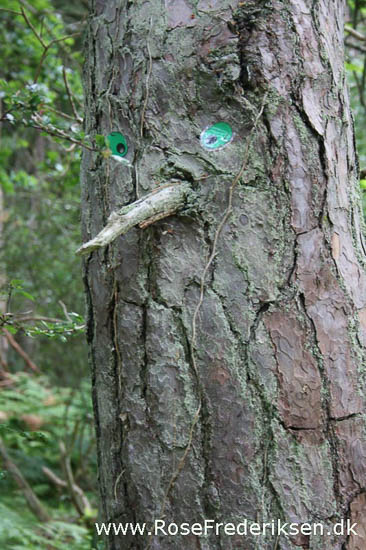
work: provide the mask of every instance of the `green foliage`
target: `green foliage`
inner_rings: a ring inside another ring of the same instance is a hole
[[[64,315],[60,302],[64,303],[68,310],[80,314],[84,309],[80,262],[75,256],[75,251],[81,240],[79,218],[79,191],[77,187],[77,174],[79,167],[79,158],[64,159],[55,151],[48,151],[58,157],[45,155],[36,168],[36,185],[27,185],[26,178],[21,179],[24,171],[15,171],[9,167],[8,174],[13,191],[5,196],[8,220],[5,225],[3,237],[6,244],[2,250],[2,258],[9,279],[22,280],[22,287],[13,289],[7,311],[15,316],[31,310],[37,315],[58,318]],[[67,374],[85,372],[86,358],[83,341],[74,338],[72,345],[62,352],[69,370]],[[36,362],[44,360],[46,369],[58,363],[59,351],[52,343],[43,341],[41,353],[34,347]],[[73,315],[74,319],[69,323],[66,319],[63,327],[58,323],[58,327],[66,330],[64,336],[75,333],[76,326],[84,325],[82,319]],[[55,326],[43,326],[44,332],[38,330],[38,334],[50,335]],[[62,365],[56,371],[57,376],[63,378]],[[29,335],[37,332],[28,330]]]
[[[27,509],[22,495],[14,484],[9,473],[0,477],[0,494],[5,496],[0,498],[0,538],[2,542],[1,548],[28,550],[35,548],[44,548],[65,550],[71,547],[77,550],[91,549],[87,517],[83,523],[78,520],[66,490],[57,493],[55,487],[43,473],[42,467],[47,466],[60,478],[64,476],[60,463],[59,441],[64,441],[68,449],[76,482],[80,484],[84,490],[95,492],[96,469],[94,447],[94,435],[88,385],[84,380],[80,390],[53,387],[46,376],[35,378],[22,373],[12,377],[12,386],[4,389],[0,392],[0,434],[12,458],[38,497],[46,503],[54,521],[44,525],[38,524],[31,512]]]
[[[74,379],[76,384],[86,367],[86,353],[83,336],[77,336],[84,324],[81,317],[84,307],[80,261],[73,255],[81,240],[79,214],[79,182],[80,148],[77,142],[86,141],[81,125],[82,87],[80,77],[82,56],[75,44],[80,47],[82,36],[80,10],[85,10],[85,6],[78,5],[77,20],[68,14],[68,26],[64,22],[61,12],[56,12],[51,0],[38,0],[30,4],[7,0],[2,3],[0,14],[0,57],[8,60],[0,69],[0,93],[2,126],[0,156],[0,183],[4,192],[5,212],[0,214],[6,221],[1,238],[3,242],[0,261],[6,268],[7,279],[22,280],[21,288],[14,288],[8,303],[6,328],[14,333],[21,328],[15,319],[30,311],[36,316],[63,318],[65,309],[77,313],[60,323],[39,323],[25,326],[17,336],[31,353],[33,359],[59,381],[68,384]],[[22,360],[11,351],[10,359],[17,369],[23,368]],[[71,343],[60,352],[58,340],[72,335]],[[26,335],[39,337],[31,343],[25,339]],[[61,11],[64,3],[59,1]],[[4,317],[0,323],[4,326]]]
[[[358,74],[362,74],[363,70],[363,68],[361,64],[352,63],[346,62],[345,64],[346,70],[352,73],[354,72]]]
[[[30,512],[24,509],[24,504],[20,498],[16,497],[11,499],[6,499],[0,503],[0,538],[2,542],[2,550],[38,550],[42,549],[53,550],[91,550],[91,546],[92,538],[91,534],[85,526],[67,522],[57,521],[52,521],[44,525],[38,525],[36,529],[34,527],[34,519]]]
[[[1,71],[0,88],[0,95],[3,104],[1,120],[10,124],[22,124],[50,134],[55,138],[65,139],[74,143],[83,143],[85,137],[80,125],[82,121],[77,112],[77,105],[81,104],[82,88],[79,76],[80,68],[80,54],[72,48],[75,38],[80,35],[80,29],[68,35],[61,14],[55,13],[50,0],[34,2],[30,5],[9,0],[2,5],[3,24],[0,28],[0,57],[10,61]]]
[[[7,61],[0,66],[0,183],[4,198],[5,210],[0,212],[3,224],[0,279],[3,285],[0,299],[7,304],[6,312],[0,312],[0,329],[7,329],[46,375],[37,377],[23,374],[23,359],[13,351],[7,352],[6,361],[12,374],[0,379],[0,435],[11,458],[52,517],[49,523],[41,525],[27,507],[24,496],[0,461],[0,547],[7,550],[86,550],[92,547],[90,525],[96,510],[85,510],[85,517],[79,518],[67,488],[55,486],[41,468],[48,467],[61,481],[66,479],[64,460],[58,442],[64,442],[75,480],[95,508],[96,457],[89,384],[86,380],[86,355],[83,317],[84,304],[80,262],[73,253],[81,242],[79,212],[79,167],[81,146],[91,146],[82,129],[81,43],[83,27],[80,23],[87,10],[83,1],[72,7],[59,0],[56,9],[51,0],[35,0],[31,3],[3,0],[0,11],[0,58]],[[62,15],[63,7],[67,7],[67,24]]]
[[[103,147],[105,147],[106,143],[105,142],[105,136],[97,134],[96,136],[95,134],[95,140],[98,146]]]

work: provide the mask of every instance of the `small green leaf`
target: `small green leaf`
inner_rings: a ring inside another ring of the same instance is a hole
[[[97,134],[96,136],[95,134],[95,141],[98,147],[104,147],[106,145],[105,142],[105,136]]]
[[[19,279],[11,279],[9,283],[9,286],[13,288],[22,288],[23,282],[23,280]]]
[[[26,298],[32,301],[35,301],[35,299],[31,294],[26,291],[25,291],[22,289],[16,289],[16,293],[21,295]]]
[[[363,67],[354,63],[350,63],[346,62],[345,64],[346,70],[353,72],[355,72],[358,74],[362,74],[363,72]]]
[[[18,331],[18,329],[10,325],[7,325],[6,327],[9,333],[10,332],[12,334],[16,334]]]

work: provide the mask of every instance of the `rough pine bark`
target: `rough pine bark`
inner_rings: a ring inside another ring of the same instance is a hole
[[[211,536],[108,536],[108,550],[198,548],[202,550],[259,549],[360,550],[366,548],[365,528],[359,521],[366,514],[365,371],[362,352],[366,341],[366,285],[353,128],[345,79],[343,52],[344,1],[338,0],[136,0],[92,0],[85,66],[86,130],[90,136],[118,131],[127,137],[130,167],[86,150],[82,158],[83,242],[94,238],[105,225],[110,213],[175,180],[189,183],[196,196],[177,213],[144,229],[134,228],[107,247],[91,253],[84,262],[94,406],[98,443],[99,477],[103,521],[151,522],[164,516],[165,522],[201,522],[206,518],[221,522],[264,521],[321,522],[329,529],[342,518],[359,523],[357,536]],[[200,146],[200,132],[217,121],[229,122],[235,132],[233,142],[215,152]]]

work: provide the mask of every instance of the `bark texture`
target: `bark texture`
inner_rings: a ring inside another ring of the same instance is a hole
[[[343,0],[149,0],[92,0],[85,78],[87,132],[101,134],[118,131],[127,136],[130,167],[85,151],[82,170],[84,242],[95,237],[106,224],[109,215],[170,181],[186,181],[195,192],[195,203],[144,230],[135,228],[105,249],[93,252],[85,262],[85,281],[89,310],[88,339],[90,344],[103,520],[119,522],[150,522],[163,516],[166,521],[197,523],[207,518],[223,522],[264,521],[323,522],[328,528],[344,517],[358,522],[366,513],[365,370],[362,351],[366,341],[366,284],[353,131],[343,65]],[[366,530],[359,528],[359,536],[268,536],[108,537],[108,550],[197,548],[203,550],[266,549],[360,550],[366,548]],[[214,153],[201,147],[199,137],[203,129],[217,121],[227,121],[236,135],[230,144]],[[232,210],[218,236],[217,230],[229,201],[229,188],[242,167],[245,145],[252,138],[247,165],[233,192]],[[207,271],[200,305],[203,272],[214,246],[216,254]],[[265,108],[256,130],[250,134],[266,93]]]

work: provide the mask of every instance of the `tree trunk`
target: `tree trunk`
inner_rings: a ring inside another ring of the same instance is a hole
[[[7,305],[6,280],[6,277],[4,265],[4,261],[1,261],[0,274],[0,315],[4,315],[6,313]],[[0,377],[4,370],[2,369],[7,368],[7,362],[6,362],[8,347],[8,342],[2,331],[0,331]],[[6,213],[4,205],[4,198],[2,190],[0,186],[0,250],[3,246],[3,224],[6,218]]]
[[[101,501],[103,521],[126,522],[203,522],[205,518],[221,522],[322,522],[327,530],[344,518],[356,522],[366,515],[365,468],[366,445],[364,437],[365,379],[362,355],[366,339],[366,285],[354,137],[343,65],[343,1],[339,0],[203,0],[92,1],[85,75],[86,131],[92,135],[120,132],[127,138],[129,166],[87,151],[83,154],[83,241],[93,239],[104,227],[110,214],[161,186],[176,181],[189,183],[195,196],[175,214],[143,229],[135,227],[105,248],[92,252],[85,261],[85,281],[88,305],[93,392],[98,445]],[[108,549],[273,549],[360,550],[366,547],[365,529],[358,523],[358,536],[261,534],[207,535],[108,536]],[[222,148],[210,150],[199,140],[203,130],[221,120],[231,125],[235,137]]]

